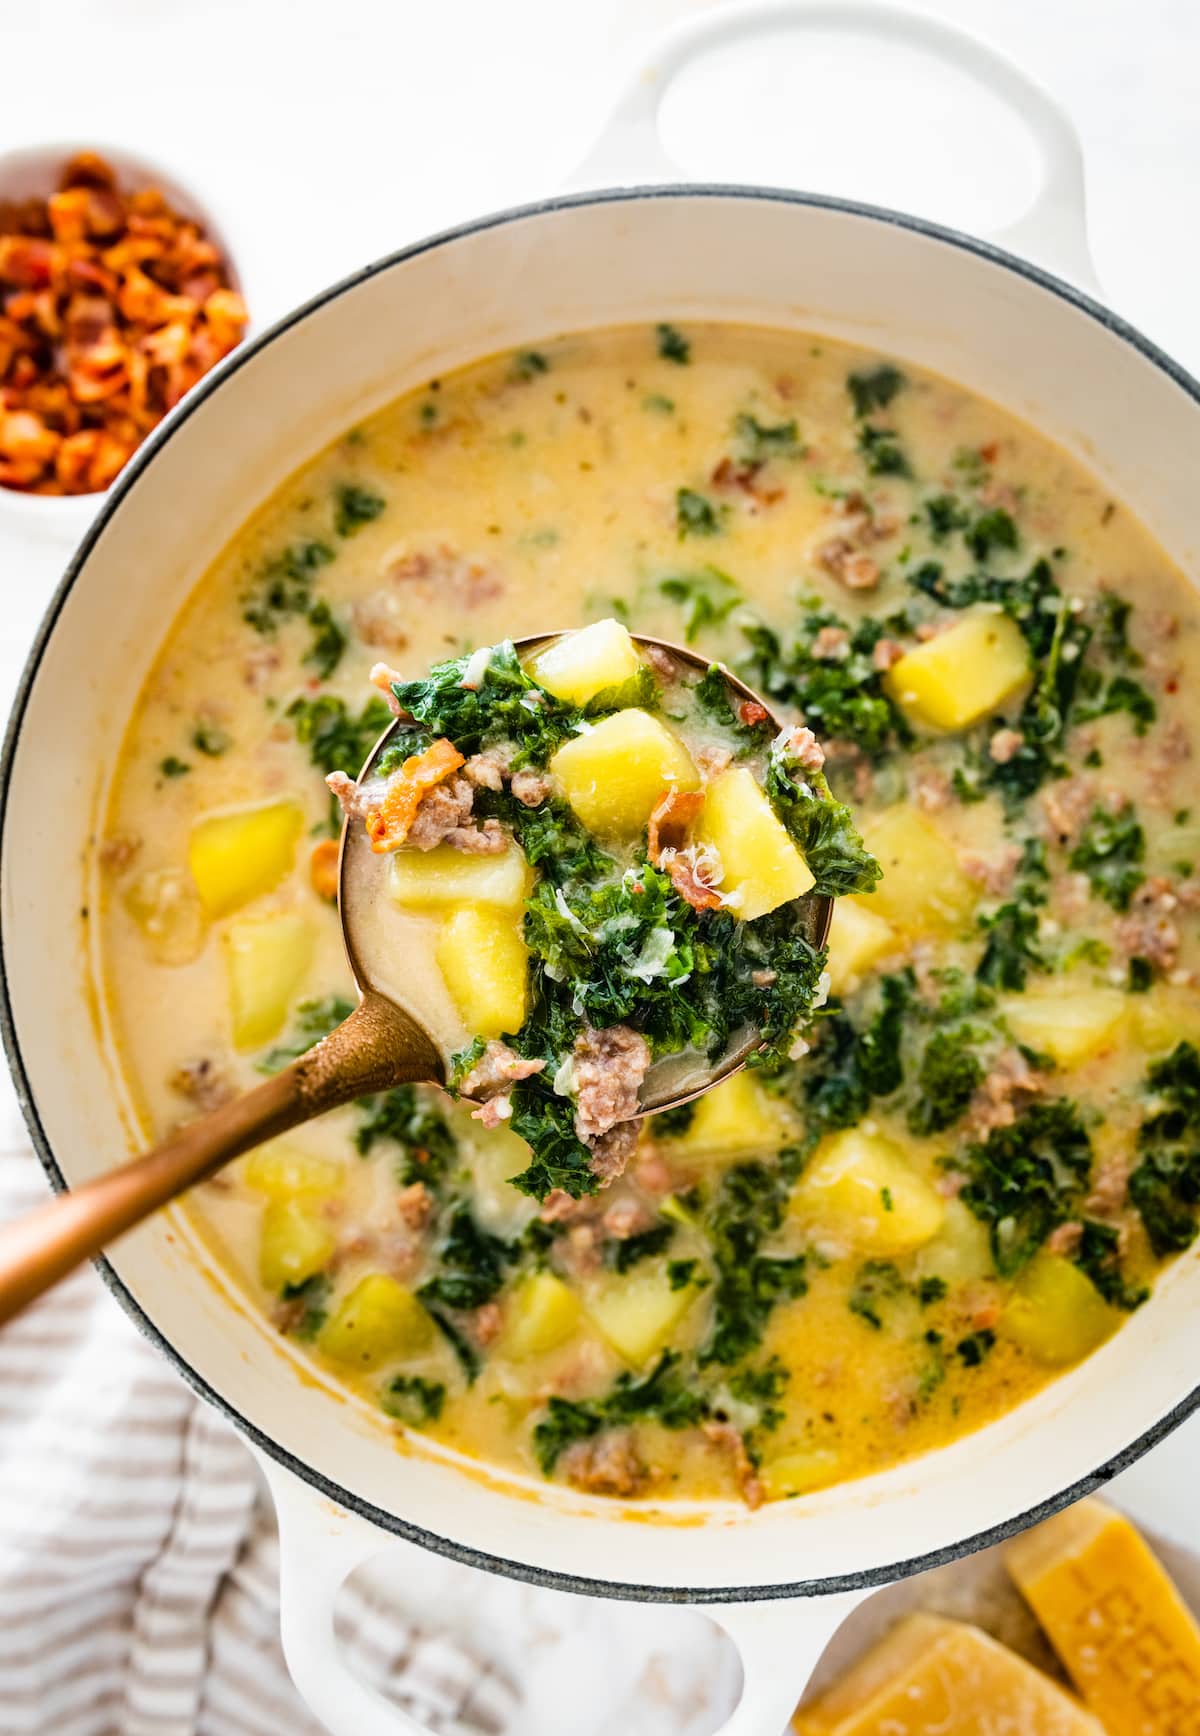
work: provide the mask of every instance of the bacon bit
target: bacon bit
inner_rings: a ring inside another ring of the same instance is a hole
[[[447,779],[463,765],[464,757],[447,738],[440,738],[422,753],[410,756],[388,782],[382,801],[366,814],[365,824],[372,851],[386,854],[404,842],[423,798],[429,791]]]
[[[196,223],[173,211],[159,191],[121,192],[111,168],[93,153],[81,153],[65,165],[58,190],[45,197],[0,205],[0,486],[51,495],[95,493],[107,487],[152,428],[217,361],[240,342],[248,316],[241,298],[229,285],[227,263]]]
[[[702,810],[705,798],[703,792],[667,791],[661,796],[651,812],[648,823],[648,857],[655,866],[661,866],[664,852],[681,850],[686,844],[691,831]]]
[[[770,715],[766,707],[757,701],[745,700],[739,704],[738,715],[742,724],[748,727],[753,727],[768,721]]]
[[[339,842],[333,839],[324,839],[313,848],[310,860],[310,878],[313,889],[318,896],[331,902],[336,900],[338,889]]]
[[[772,505],[784,497],[785,491],[782,487],[766,488],[757,481],[764,464],[760,459],[739,464],[727,456],[720,461],[711,474],[711,483],[715,488],[730,491],[740,491],[746,495],[757,505]]]

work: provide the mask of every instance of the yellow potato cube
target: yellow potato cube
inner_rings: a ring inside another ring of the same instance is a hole
[[[296,1200],[274,1199],[263,1209],[260,1230],[259,1275],[265,1288],[276,1295],[287,1287],[301,1284],[325,1268],[336,1250],[336,1237],[330,1223]]]
[[[680,1142],[691,1155],[774,1152],[788,1143],[794,1132],[781,1106],[768,1096],[749,1074],[742,1072],[714,1087],[697,1101],[692,1119]]]
[[[864,827],[865,843],[881,864],[882,876],[871,896],[872,912],[902,930],[947,933],[962,928],[971,918],[979,898],[979,889],[960,869],[952,846],[923,815],[904,805],[891,806]]]
[[[660,721],[642,709],[632,708],[617,712],[566,743],[551,759],[550,767],[579,819],[592,834],[633,841],[641,834],[656,803],[667,790],[691,791],[700,785],[696,769],[682,742]]]
[[[549,1272],[536,1272],[526,1279],[516,1288],[508,1305],[504,1328],[499,1347],[502,1354],[513,1360],[524,1360],[553,1350],[570,1338],[577,1330],[581,1316],[581,1307],[578,1297],[561,1279]]]
[[[988,1229],[958,1198],[945,1202],[944,1222],[937,1235],[923,1247],[919,1256],[920,1276],[938,1276],[950,1284],[969,1279],[989,1278],[995,1275],[995,1266]]]
[[[841,897],[835,901],[828,945],[828,968],[831,992],[839,996],[848,992],[872,965],[896,949],[898,942],[895,932],[888,922],[871,908],[869,900],[864,901],[851,897]]]
[[[792,1194],[791,1209],[817,1236],[866,1254],[892,1255],[907,1253],[930,1241],[943,1226],[945,1204],[932,1187],[912,1168],[896,1145],[881,1137],[850,1128],[823,1140]]]
[[[271,890],[292,868],[296,845],[304,825],[302,809],[293,801],[277,801],[262,806],[209,816],[193,826],[189,842],[189,865],[205,913],[212,918],[224,916]]]
[[[1017,1041],[1038,1052],[1049,1054],[1061,1067],[1075,1066],[1114,1043],[1126,1016],[1127,999],[1119,989],[1101,987],[1088,990],[1033,992],[1003,1003],[1004,1018]]]
[[[884,676],[884,686],[897,705],[912,719],[945,731],[962,730],[993,712],[1024,685],[1031,674],[1028,646],[1016,622],[998,611],[989,610],[967,615],[943,633],[907,653]]]
[[[246,1185],[275,1199],[285,1200],[298,1196],[331,1196],[340,1191],[345,1178],[345,1171],[342,1164],[298,1151],[280,1143],[271,1143],[254,1150],[244,1161],[240,1177]]]
[[[838,1475],[840,1462],[838,1453],[828,1448],[812,1448],[782,1455],[764,1462],[759,1469],[759,1477],[769,1499],[781,1499],[796,1496],[829,1483]]]
[[[562,637],[535,659],[532,670],[535,679],[554,696],[570,704],[582,706],[606,689],[614,688],[633,679],[643,666],[637,650],[626,628],[613,619],[606,619]]]
[[[1200,999],[1193,990],[1173,988],[1159,984],[1146,993],[1131,997],[1130,1008],[1141,1045],[1151,1052],[1173,1048],[1179,1041],[1185,1039],[1195,1044],[1200,1043]]]
[[[251,1050],[269,1041],[284,1025],[294,998],[311,964],[315,939],[309,919],[291,912],[257,918],[244,918],[230,924],[223,938],[235,1048]]]
[[[752,920],[809,891],[815,882],[803,856],[772,809],[766,794],[745,767],[726,770],[710,784],[695,832],[696,842],[714,848],[723,866],[722,893],[738,895],[732,913],[744,920]]]
[[[504,852],[493,855],[471,855],[443,843],[426,852],[401,848],[389,856],[389,894],[396,903],[413,910],[439,910],[453,904],[472,903],[502,909],[515,915],[521,911],[534,877],[519,846],[512,841]]]
[[[632,1364],[641,1365],[666,1346],[672,1335],[694,1302],[697,1292],[690,1284],[672,1291],[664,1272],[660,1269],[634,1271],[602,1282],[585,1302],[586,1313],[619,1355]]]
[[[435,1325],[415,1295],[388,1274],[373,1273],[363,1277],[343,1299],[320,1332],[318,1342],[321,1350],[335,1360],[359,1369],[372,1369],[391,1359],[418,1355],[428,1350],[435,1340]]]
[[[1023,1272],[1000,1318],[1001,1330],[1040,1361],[1055,1367],[1077,1362],[1113,1332],[1123,1316],[1105,1302],[1088,1278],[1069,1260],[1043,1252],[1036,1255]]]
[[[484,905],[465,904],[454,909],[441,927],[436,944],[436,958],[451,995],[471,1033],[489,1038],[518,1031],[524,1020],[527,1002],[528,952],[511,916]]]

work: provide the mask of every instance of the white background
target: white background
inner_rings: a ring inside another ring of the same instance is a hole
[[[692,0],[187,0],[0,0],[0,179],[4,152],[35,141],[106,141],[173,165],[233,235],[258,324],[368,259],[480,212],[555,191],[590,147],[616,91],[665,24],[707,9]],[[976,31],[1036,76],[1074,117],[1084,143],[1094,258],[1109,301],[1188,365],[1200,370],[1200,231],[1194,186],[1200,155],[1200,6],[1189,0],[927,0],[921,9]],[[704,177],[788,183],[907,207],[970,228],[1016,211],[1032,171],[1020,127],[966,87],[947,89],[898,56],[876,60],[861,48],[837,57],[823,43],[799,39],[787,52],[705,69],[669,99],[664,117],[685,167]],[[659,1628],[654,1612],[606,1611],[607,1646],[594,1633],[599,1613],[572,1605],[593,1635],[575,1651],[575,1687],[597,1701],[638,1676],[639,1633]],[[1140,1472],[1143,1489],[1161,1488],[1161,1522],[1178,1535],[1200,1530],[1200,1513],[1174,1499],[1188,1455],[1179,1439]],[[476,1609],[532,1668],[520,1590],[491,1585]],[[19,621],[40,607],[40,581],[8,569],[0,577]],[[0,698],[12,689],[21,647],[0,634]],[[554,1671],[540,1678],[549,1705]],[[625,1736],[643,1726],[623,1716]],[[687,1690],[678,1686],[681,1729]]]

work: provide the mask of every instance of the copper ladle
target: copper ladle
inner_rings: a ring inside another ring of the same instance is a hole
[[[32,1213],[0,1229],[0,1325],[90,1257],[154,1212],[246,1151],[353,1099],[413,1082],[445,1083],[444,1059],[428,1033],[405,1009],[373,985],[369,959],[358,944],[353,915],[357,900],[345,895],[368,851],[362,826],[343,826],[339,864],[338,902],[347,954],[361,1000],[349,1018],[295,1062],[245,1094],[188,1124],[149,1152],[85,1184],[62,1193]],[[738,1070],[758,1043],[752,1034],[721,1057],[699,1089],[693,1079],[672,1094],[644,1094],[639,1113],[660,1112],[696,1096]],[[817,947],[825,944],[832,914],[832,899],[812,893],[798,900],[806,938]],[[710,661],[668,641],[637,635],[635,641],[703,674]],[[393,723],[375,745],[357,780],[367,778],[400,725]],[[722,670],[734,700],[764,701],[727,670]],[[517,641],[518,650],[529,652],[561,635],[545,633]],[[771,710],[763,705],[772,727],[780,727]]]

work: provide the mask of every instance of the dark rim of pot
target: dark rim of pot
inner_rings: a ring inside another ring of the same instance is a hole
[[[967,252],[1017,275],[1070,305],[1134,349],[1200,406],[1200,382],[1145,336],[1092,297],[1017,256],[958,231],[907,214],[844,199],[752,185],[701,183],[607,189],[546,199],[475,219],[391,253],[331,286],[237,349],[201,380],[137,451],[121,474],[71,560],[43,618],[19,682],[0,757],[0,843],[2,847],[10,786],[29,694],[60,613],[95,544],[161,449],[222,383],[306,317],[379,274],[441,246],[506,224],[580,207],[652,200],[750,200],[782,203],[850,215],[908,231]],[[1037,1506],[935,1551],[872,1568],[818,1579],[749,1586],[655,1586],[594,1578],[553,1570],[485,1552],[435,1533],[370,1503],[297,1458],[230,1405],[159,1331],[104,1257],[94,1262],[103,1280],[141,1332],[167,1356],[190,1387],[215,1408],[264,1453],[332,1501],[382,1529],[463,1564],[550,1589],[623,1600],[677,1604],[742,1603],[872,1589],[949,1562],[1002,1541],[1090,1493],[1138,1459],[1200,1407],[1200,1387],[1115,1456]],[[18,1041],[4,952],[3,913],[0,909],[0,1032],[32,1143],[55,1191],[65,1191],[67,1185],[42,1126]]]

